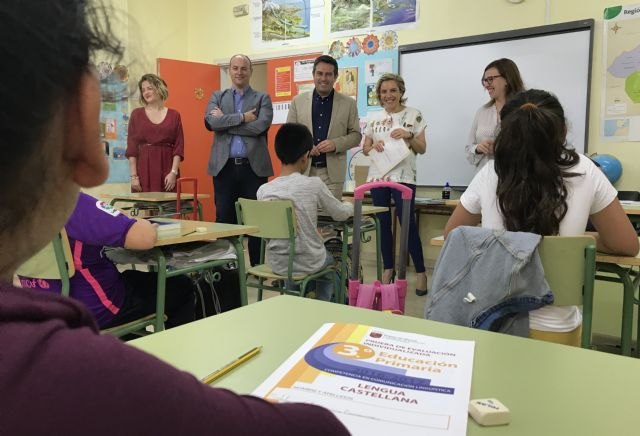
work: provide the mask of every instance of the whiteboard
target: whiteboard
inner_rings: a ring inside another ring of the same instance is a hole
[[[575,22],[420,44],[400,46],[400,72],[406,83],[407,105],[421,110],[426,121],[427,152],[417,157],[417,184],[423,186],[443,186],[446,181],[453,186],[467,186],[478,169],[466,160],[465,147],[475,112],[490,99],[481,84],[484,68],[493,60],[505,57],[513,60],[518,66],[526,88],[544,89],[555,94],[563,106],[568,123],[568,143],[581,153],[586,152],[588,143],[588,119],[593,19]]]

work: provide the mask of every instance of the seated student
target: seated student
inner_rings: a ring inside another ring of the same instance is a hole
[[[294,273],[314,273],[334,263],[332,255],[326,250],[323,241],[317,229],[317,214],[319,207],[336,221],[343,221],[353,214],[353,204],[341,202],[334,197],[319,177],[308,177],[303,175],[309,164],[310,152],[313,147],[313,138],[307,127],[301,124],[287,123],[280,128],[275,139],[275,151],[282,164],[280,176],[259,188],[257,194],[257,200],[291,200],[294,206],[297,224],[296,247],[293,267]],[[287,274],[289,245],[287,240],[269,240],[266,249],[266,258],[273,271],[278,274]],[[316,280],[316,295],[318,299],[329,301],[333,292],[333,285],[330,281]]]
[[[110,37],[109,15],[101,3],[88,0],[1,0],[0,5],[0,59],[11,68],[0,68],[0,99],[4,107],[0,121],[0,172],[9,180],[0,193],[0,433],[10,435],[58,434],[69,435],[172,434],[199,435],[294,434],[317,435],[346,435],[348,430],[328,411],[316,406],[301,404],[272,404],[261,399],[207,386],[191,375],[175,368],[108,335],[100,335],[95,321],[85,306],[73,299],[45,292],[16,288],[11,285],[12,275],[18,267],[48,243],[65,223],[76,205],[79,188],[97,186],[106,181],[108,168],[100,138],[99,116],[100,106],[99,80],[90,60],[92,53],[113,54],[115,63],[123,51],[121,45]]]
[[[556,97],[542,90],[528,90],[514,96],[501,110],[501,130],[495,142],[495,160],[484,166],[473,179],[445,227],[445,237],[454,228],[464,225],[473,226],[481,223],[486,228],[528,232],[544,235],[570,236],[584,234],[589,218],[598,232],[597,249],[604,252],[632,256],[639,252],[638,239],[616,196],[616,190],[590,159],[577,153],[566,145],[567,127],[563,109]],[[580,336],[581,314],[577,307],[547,306],[529,313],[531,336],[578,345]]]
[[[120,273],[116,267],[104,254],[105,247],[123,247],[136,250],[152,249],[156,241],[157,235],[156,225],[144,219],[132,219],[105,203],[85,193],[80,193],[76,206],[65,227],[69,240],[76,274],[70,279],[70,296],[84,303],[96,319],[100,328],[106,328],[123,324],[155,312],[156,300],[157,273],[129,270]],[[185,275],[167,278],[166,283],[165,310],[167,317],[166,326],[169,328],[195,320],[194,289],[190,279]],[[61,288],[60,280],[35,280],[25,277],[21,277],[22,288],[34,288],[59,293]]]

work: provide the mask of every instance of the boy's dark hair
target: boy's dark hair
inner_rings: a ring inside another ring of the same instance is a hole
[[[313,145],[313,138],[308,128],[304,125],[296,123],[286,123],[281,126],[276,135],[275,140],[275,148],[276,154],[282,163],[286,165],[293,164],[298,161],[301,157],[312,149]]]

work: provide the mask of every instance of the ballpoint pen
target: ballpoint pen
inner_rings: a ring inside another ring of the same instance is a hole
[[[236,359],[230,362],[202,379],[201,381],[206,384],[209,384],[240,365],[253,357],[258,354],[261,350],[263,346],[259,346],[254,348],[243,354]]]
[[[183,237],[191,234],[196,233],[197,230],[193,230],[191,231],[181,235]]]

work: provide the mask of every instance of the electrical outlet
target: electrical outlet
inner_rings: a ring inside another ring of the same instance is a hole
[[[244,4],[233,7],[233,11],[234,17],[238,17],[245,16],[249,14],[249,5],[247,4]]]

